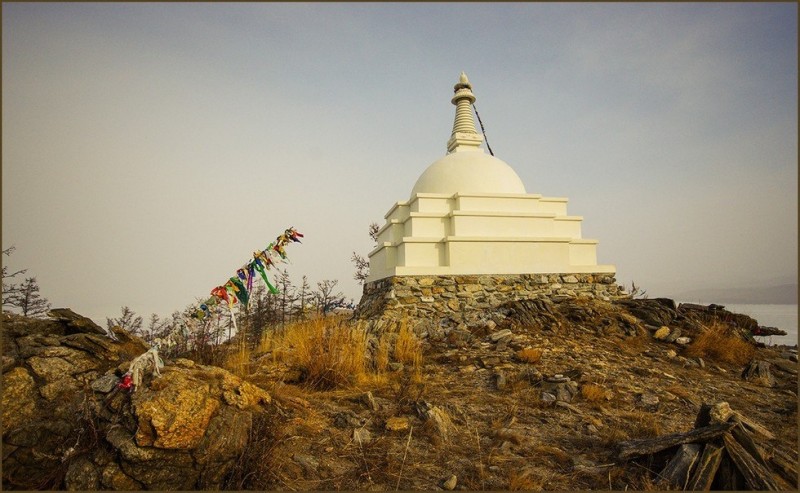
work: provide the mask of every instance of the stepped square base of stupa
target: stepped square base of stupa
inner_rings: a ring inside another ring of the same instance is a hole
[[[356,313],[356,318],[373,321],[373,325],[390,325],[405,320],[413,327],[422,319],[436,324],[446,319],[455,323],[466,322],[484,312],[510,301],[525,299],[548,298],[554,301],[566,300],[572,298],[593,298],[607,300],[630,297],[617,283],[613,273],[562,273],[558,274],[457,275],[431,276],[392,276],[365,284],[363,294]]]
[[[567,199],[562,197],[545,197],[539,194],[497,192],[487,193],[427,193],[414,191],[410,200],[397,202],[385,216],[386,222],[377,232],[377,245],[369,255],[370,271],[368,282],[392,276],[430,275],[430,276],[538,273],[585,274],[596,273],[615,274],[614,265],[598,265],[596,251],[598,241],[581,237],[582,216],[567,215]],[[498,160],[477,152],[463,152],[460,156],[450,155],[449,159],[465,156],[488,168]],[[485,184],[485,172],[474,181]]]

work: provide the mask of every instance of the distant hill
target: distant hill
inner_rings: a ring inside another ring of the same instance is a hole
[[[775,286],[750,288],[744,287],[716,289],[712,288],[691,290],[679,293],[674,298],[689,302],[698,300],[707,303],[761,304],[798,304],[798,285],[794,283]]]

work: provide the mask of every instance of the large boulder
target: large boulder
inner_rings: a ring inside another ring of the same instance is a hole
[[[268,393],[220,368],[198,365],[188,360],[167,361],[159,377],[146,372],[142,384],[131,391],[120,388],[117,383],[132,359],[149,349],[144,341],[118,328],[108,335],[86,317],[61,310],[54,313],[56,320],[35,320],[6,313],[2,314],[3,348],[3,392],[0,398],[3,433],[3,485],[4,489],[137,490],[145,489],[174,490],[219,489],[247,446],[254,415],[274,411]]]

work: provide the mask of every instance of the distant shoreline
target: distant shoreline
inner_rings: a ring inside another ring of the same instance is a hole
[[[798,304],[798,284],[785,284],[775,286],[756,288],[729,288],[717,289],[713,288],[697,289],[682,292],[675,295],[673,299],[696,300],[714,300],[710,303],[725,304],[759,304],[792,305]]]

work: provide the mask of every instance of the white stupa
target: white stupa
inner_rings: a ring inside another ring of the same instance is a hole
[[[447,147],[447,155],[430,165],[418,179],[408,200],[395,203],[385,216],[386,222],[378,232],[376,249],[369,253],[370,269],[367,283],[394,276],[441,276],[445,275],[615,273],[614,265],[598,265],[596,251],[598,240],[581,238],[581,216],[567,216],[567,198],[529,194],[518,175],[508,164],[486,153],[481,147],[483,137],[476,131],[471,104],[476,100],[466,75],[462,72],[451,101],[456,107],[454,126]]]

